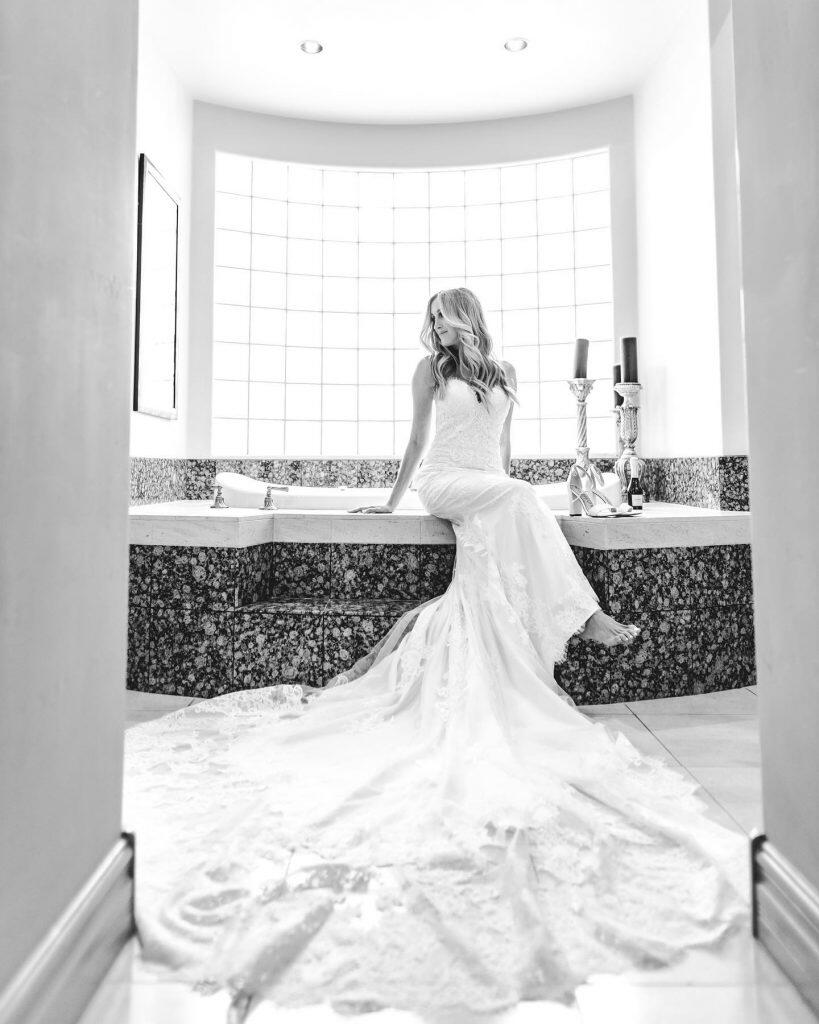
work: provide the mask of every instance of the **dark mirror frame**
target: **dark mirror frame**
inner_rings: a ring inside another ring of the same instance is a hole
[[[135,330],[135,344],[133,386],[133,410],[145,414],[174,420],[178,417],[177,402],[177,350],[178,284],[179,216],[179,199],[168,187],[161,175],[143,152],[139,158],[138,187]],[[173,362],[172,369],[172,402],[170,408],[159,408],[140,404],[139,397],[140,369],[140,333],[146,298],[142,287],[143,251],[146,234],[151,228],[149,216],[150,211],[146,206],[145,184],[149,175],[175,206],[175,220],[172,283],[169,275],[168,288],[173,287],[173,338],[168,340],[168,350]]]

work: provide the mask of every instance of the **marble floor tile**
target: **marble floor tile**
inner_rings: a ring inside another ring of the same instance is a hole
[[[676,759],[656,736],[638,719],[630,713],[614,714],[604,712],[600,714],[587,714],[588,718],[607,727],[612,733],[622,732],[637,750],[644,754],[661,758],[673,766],[677,765]]]
[[[753,937],[749,929],[743,929],[728,936],[718,945],[706,948],[693,948],[676,964],[654,970],[636,970],[624,972],[615,979],[622,984],[642,986],[738,986],[771,985],[790,986],[790,981],[770,955]],[[614,981],[614,977],[600,976],[590,982]]]
[[[814,1019],[777,965],[746,931],[729,936],[720,946],[692,950],[675,965],[655,970],[625,972],[619,976],[598,975],[578,989],[576,1005],[568,1006],[540,1001],[523,1003],[495,1019],[497,1024],[692,1024],[810,1024]],[[184,985],[167,981],[160,983],[135,969],[137,941],[133,939],[121,954],[77,1024],[224,1024],[228,1003],[226,993],[200,997]],[[392,1009],[361,1016],[338,1014],[326,1005],[287,1010],[262,1000],[252,1008],[247,1024],[317,1024],[357,1020],[371,1024],[420,1024],[420,1016]]]
[[[748,834],[753,830],[763,831],[763,817],[761,779],[760,769],[756,766],[744,765],[727,766],[692,766],[691,772],[720,805],[728,812]]]
[[[625,703],[612,703],[610,704],[578,705],[577,709],[583,713],[590,716],[609,715],[619,715],[627,717],[631,714],[629,706]]]
[[[634,986],[613,981],[604,983],[583,985],[576,993],[583,1024],[816,1024],[814,1016],[793,988],[783,985],[733,986],[666,986],[662,987]]]
[[[751,715],[731,715],[717,714],[701,715],[665,714],[638,710],[636,716],[670,752],[676,758],[687,767],[712,766],[760,765],[759,737],[756,717]]]
[[[128,729],[139,724],[163,717],[171,711],[176,709],[169,709],[167,710],[158,710],[150,711],[132,712],[126,715],[125,728]]]
[[[700,787],[696,794],[699,799],[705,804],[707,816],[713,821],[732,831],[746,834],[746,831],[737,820],[712,794],[691,771],[683,767],[681,768],[694,782],[698,783]]]
[[[299,1009],[281,1009],[269,1003],[261,1003],[253,1011],[246,1024],[341,1024],[345,1021],[359,1021],[363,1024],[423,1024],[424,1018],[410,1012],[388,1009],[365,1015],[342,1015],[326,1005]],[[558,1004],[539,1001],[521,1004],[503,1015],[489,1018],[453,1015],[443,1018],[455,1024],[471,1024],[476,1020],[483,1020],[490,1024],[582,1024],[582,1018],[577,1007],[568,1007]]]
[[[223,990],[208,996],[199,995],[182,983],[160,983],[148,985],[134,985],[106,982],[99,988],[77,1024],[225,1024],[230,1001],[228,993]]]
[[[748,686],[739,688],[677,697],[670,697],[627,702],[629,709],[638,715],[642,712],[673,714],[731,714],[752,715],[758,712],[755,694],[749,692]]]
[[[157,710],[163,712],[174,710],[177,708],[187,706],[193,698],[182,695],[172,695],[140,691],[126,690],[126,712],[140,712]]]
[[[129,728],[136,724],[153,720],[190,704],[192,698],[184,696],[161,694],[138,691],[126,690],[125,727]]]

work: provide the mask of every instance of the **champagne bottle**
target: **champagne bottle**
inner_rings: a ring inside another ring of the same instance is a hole
[[[634,509],[638,510],[642,510],[643,506],[643,490],[639,478],[639,460],[632,456],[630,459],[631,478],[627,489],[626,496],[627,503]]]

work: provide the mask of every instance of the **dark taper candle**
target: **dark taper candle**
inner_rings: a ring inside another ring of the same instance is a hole
[[[588,355],[589,343],[588,339],[582,338],[578,338],[575,343],[574,362],[573,378],[587,378],[587,373]]]
[[[621,364],[618,363],[613,366],[613,384],[617,384],[621,382],[622,378],[621,369]],[[614,394],[614,404],[615,408],[623,404],[624,398],[615,389]]]
[[[636,337],[623,337],[621,340],[621,351],[622,373],[623,382],[638,383],[638,378],[637,357],[636,344],[637,340]]]

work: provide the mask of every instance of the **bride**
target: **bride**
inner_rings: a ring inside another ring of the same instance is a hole
[[[708,819],[695,782],[634,748],[624,736],[586,718],[553,678],[572,635],[611,646],[630,644],[639,631],[604,614],[550,511],[528,483],[508,477],[515,369],[496,361],[479,302],[467,288],[453,288],[431,297],[421,338],[429,352],[413,374],[413,435],[388,503],[350,511],[390,514],[413,479],[426,510],[451,521],[456,537],[456,565],[447,592],[406,612],[370,652],[319,690],[278,683],[214,698],[126,731],[124,826],[135,833],[137,926],[145,965],[205,991],[229,990],[232,1020],[242,1020],[258,998],[293,1007],[327,1002],[346,1014],[393,1006],[430,1019],[451,1012],[471,1021],[533,998],[571,1001],[574,989],[592,974],[668,964],[692,946],[717,941],[745,918],[745,839]],[[418,473],[433,401],[436,406],[436,436]]]

